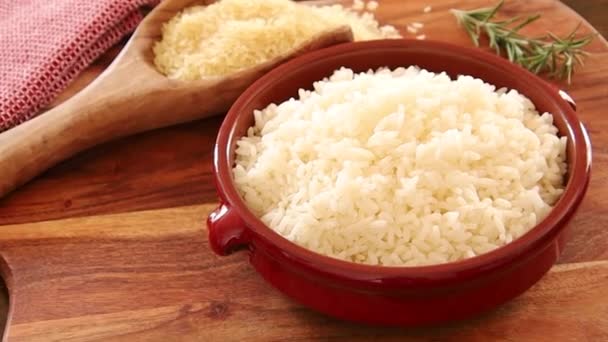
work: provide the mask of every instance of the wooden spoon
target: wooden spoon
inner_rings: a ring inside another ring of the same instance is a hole
[[[346,26],[322,33],[294,49],[289,53],[260,65],[224,77],[188,82],[169,79],[157,71],[153,63],[152,45],[160,39],[162,25],[184,8],[200,2],[195,0],[165,0],[146,16],[120,54],[102,75],[86,88],[65,103],[27,122],[0,134],[0,198],[59,162],[87,148],[114,139],[153,129],[190,121],[226,112],[242,91],[267,71],[293,57],[308,51],[354,40],[350,27]]]

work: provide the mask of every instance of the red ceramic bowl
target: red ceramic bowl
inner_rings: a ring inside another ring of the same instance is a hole
[[[554,87],[527,71],[497,56],[477,50],[431,41],[385,40],[343,44],[306,54],[274,69],[246,90],[233,105],[221,126],[215,148],[215,173],[221,206],[208,217],[209,239],[212,249],[222,256],[240,247],[247,247],[252,265],[273,286],[299,302],[321,312],[343,319],[374,324],[401,325],[418,325],[463,318],[496,306],[522,293],[541,278],[556,261],[565,242],[565,228],[584,196],[590,178],[591,148],[588,136],[572,107]],[[544,220],[522,237],[489,253],[461,261],[425,267],[385,267],[356,264],[323,256],[294,244],[268,228],[248,209],[235,188],[232,177],[235,143],[253,123],[253,110],[263,108],[270,103],[278,103],[297,95],[298,88],[311,88],[313,82],[324,78],[343,65],[359,71],[386,66],[393,67],[416,65],[434,72],[446,71],[452,77],[462,74],[473,75],[499,87],[515,88],[532,100],[541,112],[550,111],[561,134],[568,137],[567,154],[569,169],[565,191],[553,210]]]

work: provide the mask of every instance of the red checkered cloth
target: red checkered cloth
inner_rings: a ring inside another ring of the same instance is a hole
[[[49,103],[82,71],[93,61],[137,26],[143,16],[141,8],[155,5],[160,0],[0,0],[0,132],[7,130],[35,116],[43,107]]]

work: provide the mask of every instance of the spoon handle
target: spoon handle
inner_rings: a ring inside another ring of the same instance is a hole
[[[0,134],[0,198],[49,168],[81,151],[98,144],[121,137],[153,129],[189,121],[219,113],[226,105],[220,103],[212,91],[202,91],[196,94],[186,87],[172,85],[170,81],[165,79],[160,80],[149,77],[150,73],[140,72],[136,63],[123,63],[110,68],[88,87],[64,103],[27,122]],[[209,97],[208,105],[200,107],[201,97]]]

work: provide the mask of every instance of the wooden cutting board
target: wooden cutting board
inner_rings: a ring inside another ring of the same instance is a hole
[[[291,301],[262,281],[249,265],[244,252],[221,258],[214,255],[207,246],[205,218],[215,205],[216,197],[211,174],[212,146],[221,118],[215,118],[147,133],[100,146],[58,166],[0,202],[0,271],[10,291],[10,310],[5,337],[10,341],[160,341],[324,340],[365,341],[381,337],[388,340],[519,341],[608,341],[608,224],[608,203],[604,200],[608,191],[608,114],[608,44],[599,36],[588,50],[594,52],[570,86],[562,85],[577,100],[580,116],[589,128],[594,148],[594,171],[588,195],[572,224],[575,228],[560,261],[538,284],[518,298],[494,311],[470,320],[436,327],[409,329],[366,327],[338,321],[311,311]],[[411,1],[387,0],[381,2],[377,15],[383,23],[391,23],[403,31],[407,23],[417,21],[426,24],[421,31],[428,38],[470,46],[468,39],[448,11],[449,7],[470,8],[493,3],[489,1]],[[539,34],[547,30],[564,35],[582,20],[584,33],[592,30],[579,16],[556,0],[507,1],[503,13],[513,15],[539,11],[543,16],[528,33]],[[97,76],[115,55],[116,50],[102,58],[65,92],[55,105],[73,94]],[[433,6],[432,12],[425,14],[422,10],[428,3]]]

